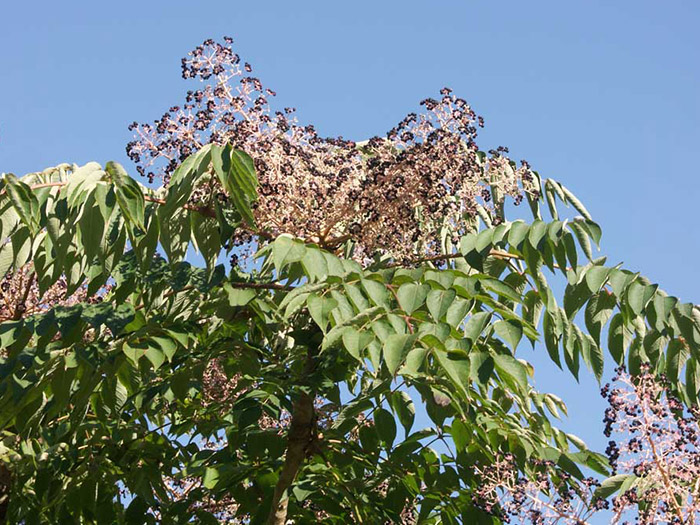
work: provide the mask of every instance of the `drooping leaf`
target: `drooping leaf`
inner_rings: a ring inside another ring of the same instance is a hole
[[[129,176],[121,165],[115,162],[110,161],[105,165],[105,170],[110,177],[115,186],[116,198],[122,212],[129,222],[133,224],[140,229],[144,231],[145,205],[145,200],[143,192],[140,186],[134,179]]]
[[[493,327],[497,335],[501,338],[515,351],[522,337],[523,331],[521,324],[513,320],[502,320],[494,323]]]
[[[383,346],[383,356],[388,370],[390,374],[394,375],[404,361],[412,347],[416,339],[416,335],[412,334],[394,334],[387,337]]]
[[[377,431],[381,440],[387,449],[391,449],[391,448],[396,437],[397,431],[396,423],[392,414],[384,408],[379,408],[375,411],[374,420]]]

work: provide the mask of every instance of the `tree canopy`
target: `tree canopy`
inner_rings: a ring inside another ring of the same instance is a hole
[[[0,184],[0,271],[4,274],[0,331],[0,412],[3,510],[9,521],[19,523],[287,523],[499,523],[506,516],[483,488],[495,469],[505,465],[523,479],[549,481],[539,492],[569,502],[570,511],[546,502],[532,510],[576,523],[641,483],[645,473],[618,473],[607,457],[555,426],[566,405],[555,394],[535,391],[524,347],[529,343],[578,378],[582,365],[601,380],[606,351],[632,374],[663,378],[669,395],[687,408],[698,407],[700,312],[636,273],[595,256],[602,232],[581,202],[558,181],[543,178],[526,164],[518,168],[500,150],[488,153],[476,149],[469,123],[477,118],[446,90],[443,100],[425,104],[444,119],[432,124],[413,116],[384,138],[358,144],[340,140],[318,141],[311,130],[301,139],[281,115],[267,136],[257,127],[237,143],[222,135],[209,136],[206,144],[181,141],[163,187],[143,186],[116,163],[60,166],[19,178],[5,173]],[[529,219],[508,220],[507,197],[528,203]],[[224,253],[238,255],[243,243],[253,252],[246,265],[220,263]],[[417,428],[416,413],[426,413],[431,426]],[[202,267],[186,260],[194,248],[201,255]],[[586,476],[601,475],[602,485]]]

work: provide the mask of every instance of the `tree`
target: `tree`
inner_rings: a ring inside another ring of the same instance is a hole
[[[537,522],[552,507],[573,524],[605,505],[618,488],[627,499],[637,479],[624,483],[614,474],[599,486],[583,472],[612,475],[610,461],[552,423],[567,408],[556,395],[537,392],[529,382],[535,370],[518,352],[524,340],[543,343],[552,360],[578,377],[581,361],[600,379],[604,368],[603,347],[632,373],[661,378],[675,403],[697,407],[700,324],[697,308],[669,296],[638,274],[593,257],[602,232],[584,207],[566,187],[508,159],[503,148],[486,154],[475,145],[477,116],[446,88],[440,100],[424,100],[426,114],[409,116],[385,137],[363,143],[323,138],[280,112],[271,117],[260,81],[244,75],[236,94],[229,81],[245,69],[227,44],[204,43],[183,64],[183,74],[213,81],[151,126],[133,126],[141,138],[127,148],[142,174],[155,178],[143,165],[166,157],[163,186],[154,189],[140,184],[116,163],[63,166],[19,178],[6,173],[0,189],[0,265],[4,306],[0,328],[0,416],[3,469],[0,483],[6,516],[13,522],[153,523],[157,522],[304,523],[321,519],[329,523],[496,523],[507,517],[508,504],[493,494],[537,498],[528,517]],[[529,203],[530,220],[507,220],[506,197]],[[427,413],[432,427],[415,429],[416,410]],[[184,260],[193,246],[205,262],[201,268]],[[550,280],[559,276],[567,283],[560,301]],[[565,220],[558,207],[571,204],[580,216]],[[234,256],[230,270],[218,263],[223,252]],[[510,481],[540,484],[519,493]],[[546,503],[553,490],[569,499]]]

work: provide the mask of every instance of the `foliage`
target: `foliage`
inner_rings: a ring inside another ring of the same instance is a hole
[[[506,220],[504,203],[463,217],[441,245],[422,251],[420,240],[401,240],[411,246],[355,257],[353,235],[332,243],[268,229],[258,212],[265,204],[251,156],[229,145],[207,144],[177,165],[164,188],[150,189],[133,180],[119,164],[64,166],[20,178],[5,174],[0,187],[0,266],[5,277],[31,271],[39,291],[35,302],[59,283],[68,304],[34,304],[0,323],[0,415],[3,494],[11,522],[183,523],[188,522],[278,523],[320,520],[329,523],[496,523],[498,513],[484,507],[480,493],[486,468],[506,458],[526,480],[550,475],[559,490],[581,486],[587,470],[611,475],[608,460],[553,424],[567,408],[555,394],[537,392],[532,386],[533,368],[523,357],[524,341],[543,343],[552,360],[578,377],[582,363],[601,379],[606,345],[614,360],[634,373],[666,374],[669,392],[690,408],[698,405],[699,310],[670,296],[641,276],[592,256],[602,233],[581,203],[563,186],[529,171],[534,189],[524,192],[533,215],[530,222]],[[257,261],[250,273],[218,264],[222,251],[231,253],[243,233],[258,244]],[[191,247],[197,249],[205,262],[201,269],[184,260]],[[571,204],[580,216],[565,220],[557,208]],[[426,411],[431,427],[415,428],[416,413]],[[483,186],[490,163],[481,163],[478,181]],[[552,278],[566,283],[559,301]],[[374,155],[360,146],[362,160]]]

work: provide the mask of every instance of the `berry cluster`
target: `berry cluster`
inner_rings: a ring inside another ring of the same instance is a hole
[[[700,517],[700,429],[697,410],[685,410],[683,404],[674,394],[665,378],[655,375],[648,365],[643,365],[639,374],[631,376],[622,368],[617,368],[615,380],[616,386],[605,385],[601,392],[609,404],[604,420],[606,437],[614,433],[618,439],[610,442],[607,451],[610,463],[616,473],[637,476],[634,484],[612,501],[616,522],[626,513],[634,509],[638,511],[638,523],[646,524],[661,523],[695,523]]]
[[[31,315],[41,313],[55,306],[70,306],[81,302],[94,303],[100,302],[109,287],[104,287],[98,294],[88,297],[86,287],[81,287],[72,294],[67,297],[68,284],[64,275],[54,284],[41,294],[32,263],[29,263],[14,271],[6,273],[0,284],[0,322],[16,319],[20,319]]]
[[[557,523],[572,525],[583,525],[592,514],[608,507],[608,501],[594,496],[595,490],[601,485],[595,478],[576,479],[560,469],[555,469],[552,461],[536,460],[531,462],[534,471],[523,477],[512,453],[500,454],[488,465],[475,467],[475,472],[479,481],[479,487],[473,494],[474,505],[485,512],[497,517],[504,523],[511,523],[514,519],[518,523],[530,523],[538,525]]]
[[[151,181],[160,176],[166,182],[183,159],[207,143],[229,143],[249,154],[254,160],[260,184],[260,196],[254,212],[258,225],[271,236],[288,233],[332,248],[349,239],[355,240],[355,258],[366,261],[378,252],[406,260],[416,254],[438,254],[442,248],[440,229],[445,227],[455,238],[466,231],[479,205],[490,211],[497,221],[501,218],[497,212],[507,195],[520,202],[524,192],[538,193],[530,168],[525,162],[519,168],[505,156],[505,147],[483,155],[475,144],[477,127],[484,124],[465,101],[444,88],[439,99],[424,99],[422,114],[411,113],[385,135],[360,143],[340,138],[321,137],[312,125],[299,125],[293,107],[274,111],[269,102],[276,92],[264,88],[248,63],[243,64],[231,46],[231,38],[220,44],[208,39],[182,60],[183,79],[200,79],[202,88],[188,92],[184,104],[172,107],[152,124],[131,124],[136,139],[128,144],[127,153],[137,165],[137,170]]]

